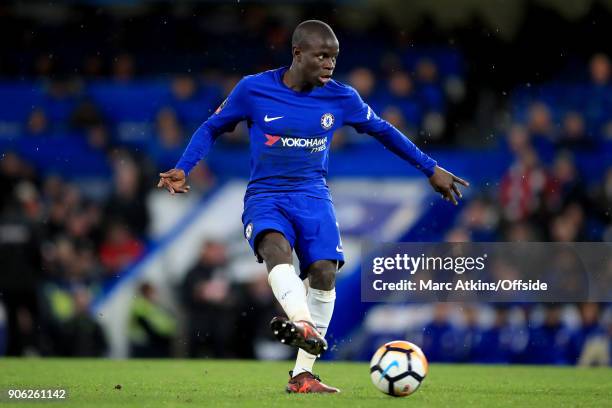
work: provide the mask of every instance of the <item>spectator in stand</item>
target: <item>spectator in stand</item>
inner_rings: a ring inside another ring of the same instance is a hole
[[[550,109],[546,104],[539,102],[534,102],[529,108],[527,128],[531,136],[531,142],[542,159],[546,161],[551,158],[554,152],[554,144],[556,141],[556,136],[555,127],[552,120],[552,115]]]
[[[450,309],[450,304],[446,303],[436,303],[434,308],[432,321],[425,325],[423,332],[423,343],[422,347],[423,351],[428,357],[429,361],[436,362],[451,362],[455,361],[457,356],[458,340],[457,334],[453,327],[449,321]]]
[[[123,269],[132,263],[144,253],[144,244],[132,234],[128,226],[118,221],[111,221],[107,227],[104,241],[100,247],[99,256],[102,264],[106,269],[107,276],[114,277],[123,271]]]
[[[60,200],[64,194],[65,184],[63,178],[56,174],[52,173],[46,176],[44,180],[42,190],[43,194],[43,198],[47,207],[52,202]]]
[[[393,73],[399,71],[403,70],[402,61],[401,57],[395,52],[387,51],[380,57],[378,70],[382,75],[382,76],[387,78],[391,77]]]
[[[509,224],[508,224],[503,234],[503,241],[512,242],[531,242],[540,241],[543,237],[543,233],[534,225],[528,222],[514,222]]]
[[[515,123],[510,126],[510,129],[505,139],[506,143],[503,147],[505,151],[509,154],[516,156],[527,150],[532,148],[531,143],[531,139],[526,127],[518,123]]]
[[[36,108],[31,112],[27,122],[26,131],[26,136],[39,137],[45,137],[49,136],[51,132],[49,122],[45,111],[40,108]]]
[[[84,57],[82,72],[83,76],[88,79],[98,79],[103,76],[104,66],[102,58],[99,52],[98,53]]]
[[[359,67],[354,69],[349,73],[348,82],[361,96],[364,101],[374,110],[378,112],[379,108],[375,93],[376,81],[374,74],[369,68],[363,67]]]
[[[74,306],[74,313],[62,326],[62,341],[60,344],[60,355],[75,357],[101,357],[105,355],[107,351],[107,343],[105,334],[101,326],[90,314],[91,296],[89,289],[82,287],[75,290],[72,294],[72,298]]]
[[[77,97],[81,91],[80,81],[64,78],[54,79],[48,82],[45,87],[45,93],[41,107],[45,112],[50,122],[56,126],[55,130],[65,130],[68,121],[77,104]]]
[[[572,333],[563,323],[561,319],[561,307],[558,305],[546,305],[544,320],[542,324],[529,326],[529,341],[524,353],[525,363],[534,364],[567,364],[570,362],[567,352],[569,346]]]
[[[189,357],[231,357],[231,350],[227,347],[234,326],[232,306],[234,301],[231,295],[229,283],[224,275],[224,268],[227,262],[226,247],[222,242],[208,241],[203,245],[198,262],[189,270],[181,286],[182,302],[187,312],[188,319]]]
[[[93,201],[90,201],[83,204],[82,211],[86,214],[88,223],[88,237],[89,241],[93,243],[93,248],[98,248],[101,243],[103,239],[103,228],[105,220],[103,216],[102,208],[98,203]]]
[[[575,165],[573,157],[569,151],[561,151],[556,155],[551,172],[551,194],[549,195],[547,205],[548,211],[552,213],[559,212],[568,202],[573,201],[579,202],[585,200],[585,192],[583,188],[583,184]]]
[[[19,193],[7,191],[7,198],[4,203],[4,207],[0,213],[0,301],[6,307],[8,335],[7,354],[14,356],[37,353],[38,344],[38,300],[36,292],[41,271],[40,240],[40,225],[28,212],[27,208],[30,197],[26,200],[22,197],[18,197]],[[15,190],[19,190],[21,185],[17,184]]]
[[[600,305],[596,303],[582,303],[578,305],[580,316],[580,324],[577,330],[573,333],[571,341],[571,347],[569,350],[569,357],[572,364],[590,365],[601,364],[606,365],[609,363],[601,360],[603,360],[600,355],[597,359],[593,354],[602,354],[600,353],[593,353],[593,348],[601,339],[606,337],[606,331],[600,320],[602,315]]]
[[[597,53],[591,58],[590,63],[590,76],[592,85],[599,87],[604,87],[610,84],[611,72],[612,74],[610,59],[606,54],[602,53]]]
[[[134,59],[131,54],[126,53],[122,53],[114,57],[112,67],[112,73],[113,77],[116,81],[123,82],[127,82],[132,80],[134,76],[135,72],[135,64]]]
[[[55,241],[54,254],[48,260],[55,271],[54,277],[41,284],[41,326],[42,334],[41,349],[44,355],[81,356],[102,356],[106,350],[106,341],[102,329],[89,313],[92,294],[97,292],[98,288],[96,280],[97,274],[92,250],[84,248],[77,248],[70,239],[62,238]]]
[[[567,206],[563,212],[553,218],[549,225],[550,231],[550,240],[557,242],[574,242],[584,240],[584,232],[583,230],[585,217],[583,208],[577,203],[572,203]]]
[[[14,193],[15,187],[22,181],[28,180],[32,181],[36,178],[33,169],[15,153],[9,151],[4,153],[0,161],[0,188],[2,192],[0,195],[0,213],[9,203],[12,204],[15,198]]]
[[[88,242],[76,241],[65,234],[47,242],[45,246],[45,266],[46,278],[45,282],[40,284],[42,305],[41,309],[42,319],[43,340],[41,346],[43,353],[47,355],[86,355],[97,356],[104,352],[106,341],[99,342],[95,338],[101,329],[97,325],[88,314],[89,307],[92,295],[97,293],[99,289],[99,280],[103,273],[95,255],[94,247]],[[84,342],[83,347],[77,350],[76,342]]]
[[[91,234],[92,224],[89,213],[82,208],[77,209],[79,210],[72,211],[68,214],[66,222],[64,226],[64,233],[74,242],[78,245],[94,245],[90,238]]]
[[[64,226],[66,222],[68,214],[68,209],[65,208],[61,200],[57,199],[52,201],[48,207],[48,214],[47,219],[45,223],[45,227],[44,234],[46,239],[51,240],[64,233]]]
[[[434,61],[428,58],[423,58],[417,61],[416,68],[415,67],[417,87],[420,98],[424,103],[424,110],[436,112],[444,112],[445,108],[445,96],[439,82],[438,68]]]
[[[97,150],[104,152],[108,152],[110,149],[110,137],[107,128],[103,125],[95,125],[87,128],[86,135],[88,144],[92,149]]]
[[[162,171],[167,168],[172,168],[177,161],[181,156],[185,146],[185,138],[177,117],[174,111],[170,108],[164,108],[157,114],[155,138],[149,143],[148,152],[153,159],[157,169]]]
[[[564,114],[561,132],[559,137],[558,144],[561,147],[571,149],[589,149],[594,147],[594,143],[591,137],[587,133],[586,127],[583,115],[579,112],[575,111],[570,111]]]
[[[177,326],[175,318],[159,301],[156,288],[150,283],[144,282],[138,288],[138,294],[134,299],[131,307],[129,327],[130,349],[130,356],[140,358],[162,358],[171,356],[172,344],[177,331]]]
[[[422,123],[422,131],[428,141],[441,141],[446,127],[446,121],[445,114],[446,106],[444,93],[439,82],[438,68],[434,61],[428,58],[422,58],[417,61],[415,70],[416,72],[416,85],[418,97],[424,112]]]
[[[196,82],[192,76],[182,75],[174,78],[171,83],[171,89],[172,99],[170,105],[177,113],[181,111],[181,121],[186,124],[198,126],[209,116],[211,112],[206,112],[204,107],[201,102],[197,100],[198,89]],[[159,113],[158,115],[158,123],[159,121]]]
[[[66,233],[66,228],[70,214],[77,213],[81,210],[82,200],[80,192],[76,186],[64,183],[59,177],[53,176],[45,181],[44,189],[48,195],[45,199],[47,212],[45,226],[45,235],[47,239],[53,239],[58,235],[62,235]]]
[[[524,220],[541,210],[543,204],[543,200],[551,190],[550,183],[550,179],[545,169],[541,166],[536,152],[532,149],[527,149],[518,154],[516,162],[511,166],[503,177],[500,184],[500,202],[502,206],[504,218],[508,221],[512,222]]]
[[[492,326],[482,330],[480,337],[480,341],[473,351],[473,362],[496,364],[506,364],[510,362],[512,358],[512,340],[514,336],[514,331],[508,320],[508,308],[498,306],[495,310],[495,315],[494,322]]]
[[[176,77],[172,80],[171,89],[173,98],[177,101],[187,101],[192,100],[195,96],[197,92],[197,86],[195,81],[192,76],[182,75]]]
[[[190,133],[196,129],[207,118],[212,114],[222,101],[222,96],[220,90],[217,86],[203,85],[198,85],[193,76],[185,75],[181,75],[174,77],[171,83],[171,98],[169,105],[176,113],[180,121]],[[214,79],[209,83],[217,83]]]
[[[463,227],[455,227],[446,233],[445,238],[445,242],[453,243],[470,242],[472,241],[470,231]]]
[[[609,113],[612,106],[612,85],[610,79],[612,70],[610,60],[606,54],[598,53],[591,58],[590,65],[590,85],[586,94],[583,109],[589,127],[598,138],[612,121]]]
[[[115,190],[107,202],[105,208],[105,218],[122,220],[129,228],[134,233],[140,237],[145,236],[147,227],[149,222],[149,216],[145,201],[141,198],[143,195],[140,170],[134,160],[128,156],[120,153],[114,160],[114,186]]]
[[[386,104],[382,113],[383,114],[392,106],[400,110],[408,125],[418,129],[420,126],[423,114],[420,104],[418,100],[414,84],[411,77],[407,72],[401,70],[393,73],[390,78],[389,83],[389,99]]]
[[[478,353],[481,348],[483,330],[479,320],[479,309],[477,305],[469,304],[465,304],[460,307],[460,309],[463,314],[464,324],[457,332],[458,341],[457,358],[457,362],[468,362],[475,361],[479,357]]]
[[[101,277],[101,268],[97,261],[93,247],[87,244],[77,243],[67,236],[63,236],[51,241],[48,256],[46,260],[48,267],[55,270],[54,276],[50,281],[72,291],[76,288],[81,287],[87,287],[93,291],[97,290],[98,279]]]
[[[387,120],[391,124],[405,134],[405,135],[415,137],[418,133],[418,129],[408,124],[401,110],[394,106],[389,106],[382,115],[383,119]],[[372,139],[363,136],[365,135],[357,135],[362,139]]]
[[[34,63],[34,68],[35,76],[41,79],[46,79],[52,76],[56,72],[58,71],[56,61],[57,63],[57,58],[54,59],[52,54],[46,53],[41,53],[36,59]]]
[[[103,117],[99,109],[92,100],[86,99],[81,101],[72,112],[70,118],[70,124],[74,129],[81,130],[86,130],[95,127],[102,127],[104,123]]]
[[[460,224],[469,230],[473,241],[479,241],[484,242],[495,241],[500,217],[498,209],[484,198],[474,198],[462,212],[460,218]]]

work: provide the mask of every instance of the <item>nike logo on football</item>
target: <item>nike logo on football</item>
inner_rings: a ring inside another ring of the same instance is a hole
[[[266,115],[265,114],[264,121],[265,123],[269,122],[283,118],[284,116],[273,117],[269,117]]]
[[[399,364],[397,360],[393,360],[384,370],[381,374],[379,381],[380,382],[389,371],[391,368],[395,367],[399,368]]]

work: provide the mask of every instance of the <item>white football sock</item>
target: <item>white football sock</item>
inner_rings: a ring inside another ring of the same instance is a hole
[[[305,320],[309,322],[313,322],[307,303],[306,295],[306,291],[303,283],[296,273],[293,265],[289,264],[282,264],[274,266],[268,276],[268,281],[276,298],[279,302],[290,321],[294,321]]]
[[[307,298],[307,304],[316,327],[324,337],[332,317],[336,295],[335,289],[327,291],[317,289],[309,288]],[[297,355],[296,362],[293,372],[293,377],[305,371],[312,372],[314,363],[317,357],[304,351],[300,348]]]

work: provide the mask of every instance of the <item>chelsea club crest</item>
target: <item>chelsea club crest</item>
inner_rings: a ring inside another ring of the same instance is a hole
[[[245,229],[245,236],[247,240],[251,240],[250,239],[252,235],[253,229],[253,224],[252,222],[248,224]]]
[[[329,129],[333,126],[334,122],[334,116],[330,113],[326,113],[322,115],[321,120],[321,125],[325,130]]]

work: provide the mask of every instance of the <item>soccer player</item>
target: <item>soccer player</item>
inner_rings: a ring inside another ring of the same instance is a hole
[[[287,391],[296,393],[317,392],[339,392],[336,388],[325,385],[312,372],[314,360],[328,347],[324,337],[332,316],[335,297],[335,275],[344,262],[343,252],[338,225],[326,180],[330,145],[334,131],[346,124],[375,138],[393,153],[410,163],[427,176],[434,190],[456,205],[461,195],[457,184],[468,186],[467,182],[440,167],[393,126],[377,116],[352,87],[342,84],[331,79],[339,52],[339,43],[332,29],[322,21],[308,20],[298,25],[292,36],[292,66],[244,77],[210,118],[197,129],[175,168],[160,174],[159,187],[165,188],[172,194],[189,192],[186,177],[197,162],[208,154],[215,139],[224,132],[231,131],[241,121],[246,121],[249,126],[251,158],[251,174],[244,201],[243,223],[245,236],[259,262],[265,262],[272,291],[288,317],[275,317],[270,324],[274,334],[281,342],[299,348],[295,368],[291,371]],[[299,278],[293,266],[293,249],[299,258],[300,270]],[[309,283],[307,291],[302,280],[308,277]]]

